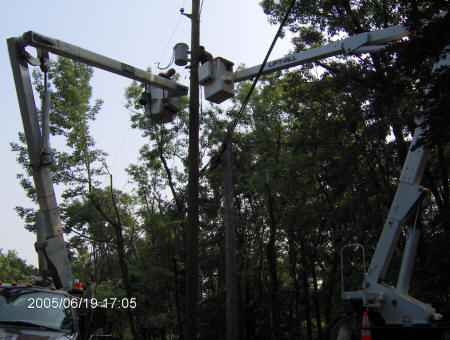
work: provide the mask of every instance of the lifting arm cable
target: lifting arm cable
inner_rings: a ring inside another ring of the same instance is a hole
[[[40,68],[44,75],[44,79],[43,90],[40,95],[41,97],[41,166],[43,166],[51,164],[53,160],[52,158],[49,140],[50,128],[49,114],[50,102],[50,97],[48,79],[48,74],[50,67],[49,57],[48,52],[38,49],[38,58],[40,61]]]

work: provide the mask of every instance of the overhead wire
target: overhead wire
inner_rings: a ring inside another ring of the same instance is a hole
[[[161,61],[164,57],[170,44],[175,33],[178,27],[181,17],[181,13],[180,13],[177,19],[176,23],[168,41],[158,62],[155,62],[155,63],[160,70],[166,69],[172,65],[174,58],[174,54],[172,54],[172,56],[168,66],[164,68],[160,68],[159,66]]]
[[[131,126],[130,125],[126,133],[123,137],[119,146],[112,161],[111,166],[113,166],[119,155],[122,150],[123,147],[125,143],[128,138],[129,134],[131,130]]]
[[[165,70],[167,69],[173,64],[175,56],[174,52],[173,52],[170,60],[167,66],[163,67],[160,67],[160,62],[155,62],[156,65],[159,70]]]

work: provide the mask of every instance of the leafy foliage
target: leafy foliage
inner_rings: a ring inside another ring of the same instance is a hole
[[[321,45],[332,39],[403,23],[413,32],[407,41],[389,45],[385,51],[353,57],[339,57],[307,64],[292,71],[265,76],[257,87],[233,134],[233,202],[236,225],[240,335],[241,339],[317,339],[326,333],[325,326],[347,309],[340,301],[340,249],[348,243],[364,243],[368,261],[375,248],[394,195],[413,131],[420,124],[427,132],[423,141],[432,156],[422,183],[431,191],[423,203],[421,227],[424,233],[410,294],[433,304],[439,312],[448,313],[450,278],[442,269],[450,265],[447,248],[449,237],[449,185],[448,67],[432,74],[432,66],[449,42],[448,14],[435,15],[445,8],[446,1],[425,2],[395,1],[306,1],[297,1],[287,28],[297,35],[293,42],[297,51]],[[59,59],[53,71],[52,133],[64,137],[69,151],[55,152],[56,164],[53,169],[55,182],[66,185],[61,206],[65,230],[74,234],[70,241],[73,271],[85,281],[98,281],[98,296],[124,297],[132,291],[137,299],[136,327],[142,338],[183,338],[185,318],[184,312],[186,187],[186,165],[188,126],[187,102],[173,123],[158,127],[143,116],[138,100],[142,87],[134,81],[124,92],[132,127],[140,130],[149,142],[141,147],[138,162],[126,168],[135,189],[128,194],[114,190],[113,183],[102,187],[97,176],[108,171],[101,150],[95,150],[94,138],[89,134],[89,125],[100,108],[101,102],[91,103],[91,69]],[[200,296],[198,337],[223,339],[225,332],[225,258],[222,175],[221,165],[203,172],[200,182]],[[227,111],[213,105],[201,111],[201,166],[218,153],[230,122],[235,118],[250,86],[245,82],[238,85],[231,107]],[[360,254],[351,251],[346,263],[345,284],[357,290],[362,282],[362,259]],[[263,0],[260,4],[273,23],[279,22],[289,1]],[[131,337],[134,319],[125,320],[123,310],[112,316],[117,336],[123,338]],[[394,284],[407,231],[405,227],[386,280]],[[18,207],[18,211],[32,230],[35,211]],[[18,178],[32,200],[34,191],[26,172]],[[27,164],[26,150],[20,142],[13,145],[21,164]],[[42,82],[36,73],[35,82],[38,89]]]
[[[38,275],[38,271],[34,266],[26,264],[26,261],[22,259],[18,256],[17,252],[13,250],[7,250],[6,252],[0,249],[0,281],[4,283],[10,283],[14,281],[20,283],[24,283],[29,282],[30,276],[34,276]]]

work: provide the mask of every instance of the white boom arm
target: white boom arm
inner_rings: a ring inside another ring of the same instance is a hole
[[[399,39],[409,34],[408,30],[403,25],[398,25],[373,32],[366,32],[318,47],[299,52],[291,55],[268,62],[263,69],[262,74],[266,74],[296,66],[309,62],[326,58],[332,56],[343,54],[358,54],[378,51],[384,49],[387,42],[394,41]],[[249,79],[257,75],[261,66],[259,65],[237,72],[233,74],[233,81],[237,82]]]
[[[408,30],[403,25],[397,25],[391,27],[373,32],[366,32],[324,45],[319,47],[313,48],[293,54],[268,62],[264,67],[262,74],[266,74],[286,69],[304,64],[308,62],[319,60],[329,57],[344,54],[357,54],[380,51],[386,47],[385,43],[397,40],[409,34]],[[199,71],[199,83],[204,86],[206,99],[218,104],[233,96],[234,92],[234,88],[233,83],[247,80],[256,76],[259,72],[261,65],[255,66],[233,73],[232,69],[233,63],[224,59],[219,57],[200,66]]]
[[[177,97],[187,94],[188,88],[175,82],[79,47],[74,45],[30,31],[17,38],[11,38],[7,40],[9,53],[24,130],[29,156],[41,217],[38,226],[38,241],[35,246],[39,257],[40,270],[46,272],[51,275],[57,288],[70,289],[73,282],[73,279],[63,236],[60,216],[55,195],[49,165],[52,160],[49,156],[48,135],[48,94],[45,98],[41,107],[43,119],[40,127],[38,111],[36,107],[28,65],[45,66],[48,61],[48,52],[69,58],[140,82],[148,86],[166,91],[153,100],[157,102],[164,102],[168,97],[168,104],[172,103],[170,95]],[[34,58],[25,50],[26,45],[37,48],[39,58]],[[171,111],[176,111],[176,107]]]
[[[32,31],[27,31],[20,39],[21,43],[26,46],[27,45],[62,56],[117,74],[140,82],[148,85],[166,90],[171,91],[175,94],[182,95],[186,95],[188,91],[187,87],[170,80],[150,73],[124,63],[68,43],[57,39],[54,39]]]

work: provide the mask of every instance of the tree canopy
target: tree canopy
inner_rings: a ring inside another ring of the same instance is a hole
[[[5,251],[0,248],[0,282],[6,283],[10,283],[14,281],[18,283],[25,283],[29,282],[30,276],[36,276],[38,273],[37,269],[33,266],[27,264],[25,260],[21,259],[18,255],[16,251],[10,250]]]
[[[340,300],[340,249],[348,243],[364,243],[368,262],[376,246],[395,192],[414,129],[421,125],[427,132],[422,142],[430,151],[430,160],[421,183],[430,191],[422,203],[420,227],[423,231],[410,294],[429,303],[447,317],[450,312],[450,277],[445,269],[450,265],[448,246],[450,239],[449,156],[449,77],[448,66],[433,74],[433,65],[450,41],[449,16],[446,1],[305,1],[296,2],[285,29],[294,33],[293,45],[297,52],[338,38],[403,23],[412,31],[409,39],[391,45],[384,51],[352,57],[342,56],[307,64],[292,70],[264,76],[256,88],[232,136],[233,170],[233,202],[237,247],[239,335],[240,339],[321,339],[333,319],[348,309]],[[71,235],[69,242],[73,272],[82,280],[98,282],[98,296],[137,297],[136,311],[115,311],[111,318],[116,336],[122,338],[183,339],[185,323],[185,240],[188,115],[186,102],[174,121],[164,126],[153,125],[144,115],[138,99],[142,89],[135,81],[124,92],[132,128],[140,130],[148,142],[141,147],[138,161],[126,168],[135,189],[126,193],[115,189],[112,175],[109,183],[100,182],[98,175],[108,173],[103,151],[95,148],[95,137],[90,134],[89,125],[101,108],[101,101],[92,99],[90,67],[60,58],[52,66],[51,133],[65,138],[66,150],[54,150],[53,179],[64,188],[60,205],[65,232]],[[200,272],[198,339],[225,339],[225,249],[222,169],[221,165],[206,168],[200,179],[200,224],[199,247]],[[213,105],[203,107],[200,125],[201,167],[218,153],[230,122],[235,118],[250,86],[247,81],[236,86],[236,94],[230,107],[226,109]],[[362,258],[355,252],[346,261],[345,284],[357,290],[362,282]],[[18,179],[31,199],[35,202],[22,135],[13,146],[25,171]],[[260,5],[274,25],[282,19],[290,0],[262,0]],[[386,280],[395,283],[405,241],[402,236]],[[16,208],[29,230],[35,230],[35,209]],[[34,76],[36,89],[42,90],[41,75]]]

